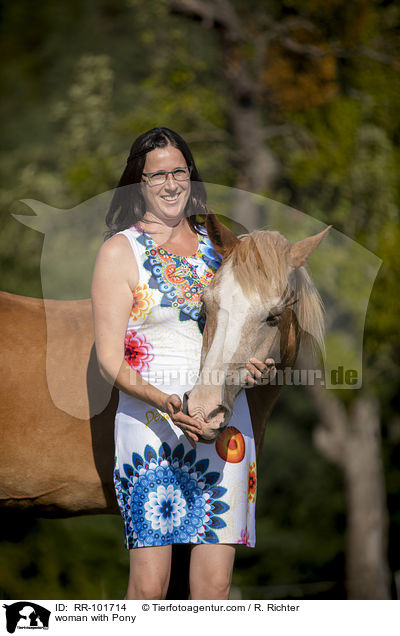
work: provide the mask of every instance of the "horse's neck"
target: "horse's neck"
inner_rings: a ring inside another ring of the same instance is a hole
[[[275,384],[268,384],[261,386],[257,386],[250,389],[246,389],[246,394],[253,428],[257,457],[261,454],[266,427],[266,425],[274,405],[283,387],[282,383],[279,381]],[[283,369],[292,368],[295,364],[299,349],[302,333],[295,314],[292,310],[286,310],[289,312],[286,317],[280,329],[280,362],[276,364],[277,370],[285,371]]]

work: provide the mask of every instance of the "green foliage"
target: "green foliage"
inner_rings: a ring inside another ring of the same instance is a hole
[[[0,555],[0,598],[69,599],[67,598],[98,599],[122,599],[126,591],[128,555],[122,541],[122,522],[118,517],[104,516],[96,519],[89,517],[51,520],[33,519],[26,515],[2,512],[3,538]],[[107,563],[106,568],[98,566],[102,563]]]

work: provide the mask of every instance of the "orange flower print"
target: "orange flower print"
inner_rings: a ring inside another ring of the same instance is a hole
[[[146,283],[142,284],[139,284],[133,292],[132,306],[130,315],[130,319],[137,320],[144,318],[144,316],[150,312],[151,305],[154,304],[154,300],[152,296],[152,293],[149,289],[148,285]]]
[[[255,503],[256,491],[257,482],[255,462],[252,462],[249,467],[248,480],[248,497],[250,502]]]
[[[183,264],[177,266],[174,261],[166,266],[165,270],[165,274],[167,279],[171,284],[176,285],[183,285],[186,281],[186,277],[189,273],[188,268]]]
[[[185,299],[190,300],[191,303],[199,303],[201,298],[199,293],[195,287],[190,285],[186,282],[185,284],[181,286],[180,292],[182,297]]]

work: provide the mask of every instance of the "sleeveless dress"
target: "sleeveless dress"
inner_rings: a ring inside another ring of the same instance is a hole
[[[255,545],[256,462],[254,438],[245,392],[241,391],[235,401],[233,414],[228,427],[213,444],[198,442],[194,450],[181,430],[173,424],[169,415],[121,391],[115,422],[115,459],[114,482],[118,502],[124,523],[126,549],[180,543],[222,543]],[[169,394],[175,393],[182,397],[195,383],[199,370],[203,327],[200,312],[201,294],[220,265],[221,257],[214,249],[206,233],[198,235],[198,250],[192,257],[177,256],[162,248],[137,225],[119,233],[128,238],[139,268],[139,283],[132,295],[132,306],[125,337],[125,358],[130,366],[147,381]]]

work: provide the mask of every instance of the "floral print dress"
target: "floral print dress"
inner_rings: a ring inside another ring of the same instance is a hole
[[[174,425],[167,414],[121,391],[115,422],[115,460],[114,481],[118,502],[124,523],[126,548],[156,546],[177,543],[228,543],[255,546],[255,512],[256,478],[255,448],[250,417],[245,392],[241,391],[235,401],[233,414],[229,425],[212,444],[198,442],[194,450],[181,430]],[[140,282],[132,295],[132,306],[125,337],[125,358],[133,370],[166,393],[175,393],[182,397],[195,383],[199,370],[203,326],[200,311],[201,294],[222,262],[206,234],[198,233],[198,250],[192,257],[176,256],[158,245],[138,225],[120,232],[128,238],[138,265]],[[137,375],[132,373],[132,383]]]

